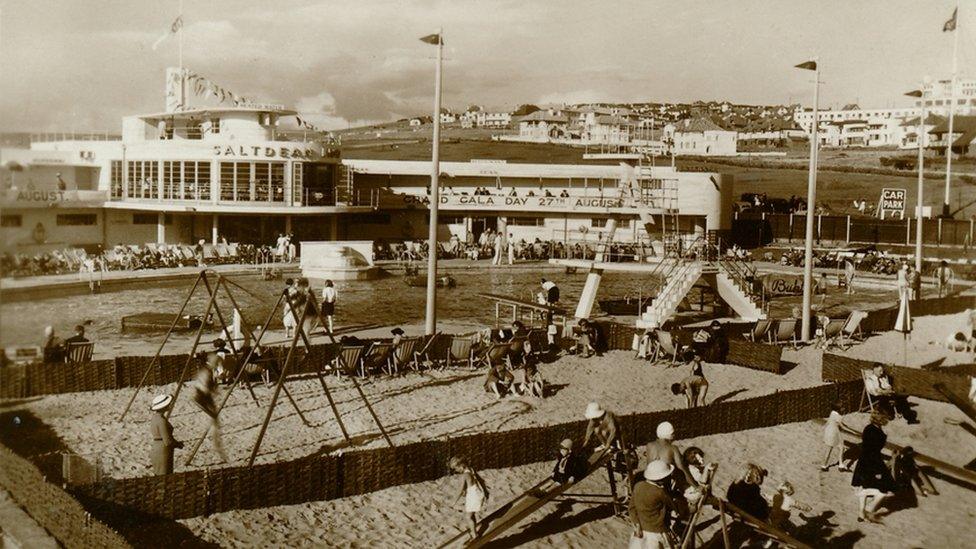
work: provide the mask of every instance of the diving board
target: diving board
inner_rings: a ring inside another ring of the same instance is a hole
[[[485,517],[479,523],[479,528],[487,526],[477,538],[468,541],[462,545],[470,549],[481,547],[515,525],[550,501],[562,494],[569,488],[586,478],[593,473],[604,468],[609,461],[611,453],[605,450],[594,454],[589,458],[586,472],[580,479],[562,484],[557,483],[550,478],[542,481]],[[439,546],[443,548],[457,545],[465,541],[470,533],[464,530]]]
[[[500,318],[500,308],[504,306],[512,308],[512,314],[511,321],[521,320],[523,310],[528,310],[530,313],[530,319],[534,319],[537,313],[541,318],[550,315],[557,317],[565,317],[567,311],[560,307],[549,305],[527,300],[520,299],[516,297],[497,294],[485,293],[478,293],[477,296],[495,301],[495,307],[496,325]]]

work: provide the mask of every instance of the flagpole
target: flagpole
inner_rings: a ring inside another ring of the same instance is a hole
[[[178,54],[180,81],[180,104],[184,109],[187,107],[186,102],[186,83],[184,71],[183,56],[183,29],[184,25],[183,16],[183,0],[180,0],[179,5],[179,14],[178,18],[180,22],[178,30]]]
[[[819,92],[819,60],[815,60],[814,72],[813,122],[810,138],[810,154],[808,178],[804,259],[801,335],[802,341],[809,341],[811,334],[812,269],[813,259],[814,215],[816,200],[816,183],[817,177]]]
[[[942,213],[943,217],[950,217],[950,211],[951,177],[952,153],[952,142],[954,119],[954,113],[956,100],[955,96],[958,67],[957,62],[959,27],[958,7],[957,5],[955,16],[955,26],[953,30],[953,44],[952,73],[950,85],[950,101],[948,117],[948,129],[946,151],[946,172],[944,200]]]
[[[435,73],[435,89],[433,121],[431,181],[430,189],[428,257],[426,316],[425,331],[427,335],[433,335],[436,331],[436,299],[438,210],[439,204],[439,151],[441,96],[443,35],[442,29],[438,29],[437,50],[437,59]]]
[[[916,224],[915,268],[919,276],[921,276],[922,270],[922,255],[923,221],[922,211],[923,199],[924,163],[924,148],[925,126],[926,109],[925,104],[925,92],[926,84],[924,81],[921,88],[920,106],[920,113],[918,133],[918,170],[917,193]]]

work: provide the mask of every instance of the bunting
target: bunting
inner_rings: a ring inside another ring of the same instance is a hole
[[[249,102],[248,98],[236,94],[213,82],[204,76],[191,72],[187,73],[187,80],[192,84],[195,95],[207,98],[213,97],[217,98],[220,103],[230,100],[235,106],[247,103]]]

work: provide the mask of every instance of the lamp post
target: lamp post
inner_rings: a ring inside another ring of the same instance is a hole
[[[818,152],[819,66],[817,60],[812,60],[795,66],[795,68],[814,71],[813,116],[810,137],[810,154],[808,179],[804,260],[801,335],[802,341],[809,341],[811,336],[812,268],[813,260],[814,212],[816,201],[817,160]]]
[[[925,97],[925,84],[921,89],[908,92],[904,95],[911,97],[919,98],[920,110],[919,122],[917,131],[918,151],[918,157],[917,161],[918,167],[916,223],[915,269],[921,275],[922,269],[922,259],[923,217],[922,213],[923,195],[924,167],[924,147],[926,108],[924,97]]]
[[[422,37],[420,41],[437,46],[437,59],[435,77],[435,90],[433,120],[431,185],[430,194],[428,256],[427,291],[425,323],[425,333],[432,336],[436,331],[436,289],[437,267],[437,239],[439,192],[439,152],[441,93],[441,74],[443,41],[442,32],[440,28],[436,34]]]

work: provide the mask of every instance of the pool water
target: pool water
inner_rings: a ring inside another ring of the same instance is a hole
[[[191,288],[191,281],[178,281],[150,288],[81,296],[58,297],[31,302],[18,302],[0,305],[0,346],[41,344],[45,325],[52,325],[60,337],[70,336],[74,325],[85,323],[91,340],[145,340],[159,336],[149,333],[121,333],[120,326],[122,316],[145,312],[176,314]],[[494,323],[495,310],[493,301],[479,297],[477,293],[495,293],[530,300],[540,291],[540,278],[547,277],[560,286],[562,305],[570,311],[574,309],[586,279],[585,273],[569,274],[551,269],[527,270],[490,269],[450,272],[457,282],[456,288],[438,289],[438,320],[483,325]],[[425,288],[407,286],[401,276],[390,276],[379,280],[338,282],[337,326],[353,324],[406,325],[424,323]],[[248,322],[263,324],[284,285],[283,281],[264,281],[257,274],[229,277],[248,291],[230,287]],[[855,308],[873,309],[889,305],[895,300],[894,292],[864,289],[851,298],[835,290],[825,299],[824,306],[832,317],[838,317]],[[629,294],[636,297],[639,290],[645,294],[652,285],[652,278],[631,273],[605,273],[598,298],[621,298]],[[801,297],[778,298],[770,304],[770,317],[784,317],[789,315],[791,308],[800,304]],[[209,296],[201,286],[195,293],[187,310],[188,314],[202,314]],[[231,302],[223,295],[217,300],[225,316],[231,312]],[[504,319],[512,310],[503,306],[501,313]],[[281,315],[279,311],[272,326],[280,325]],[[314,289],[320,295],[321,285]],[[813,303],[820,304],[818,295]]]

